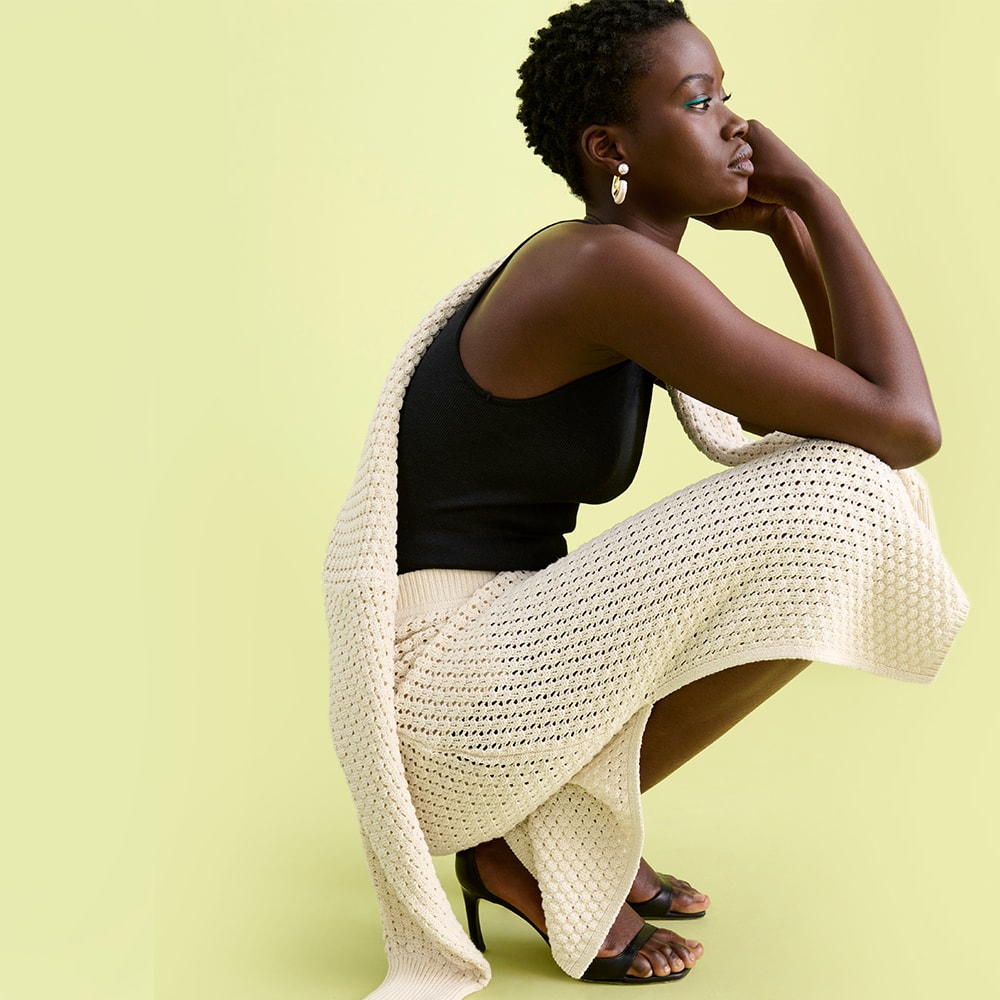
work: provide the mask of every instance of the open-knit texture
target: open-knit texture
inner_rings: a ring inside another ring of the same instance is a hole
[[[670,389],[675,409],[690,438],[707,456],[731,467],[658,502],[537,572],[421,571],[396,577],[396,437],[406,385],[427,346],[450,316],[494,269],[494,264],[457,287],[424,318],[395,360],[370,427],[355,483],[334,527],[324,571],[331,650],[330,726],[354,800],[383,921],[390,971],[372,1000],[457,1000],[485,986],[490,967],[459,926],[430,859],[502,835],[539,881],[554,958],[569,975],[579,977],[596,954],[631,885],[643,846],[637,758],[648,713],[654,701],[698,678],[735,665],[779,658],[819,659],[901,679],[928,681],[934,676],[968,607],[938,547],[926,489],[915,471],[894,472],[874,456],[848,445],[775,433],[754,441],[745,436],[737,419]]]

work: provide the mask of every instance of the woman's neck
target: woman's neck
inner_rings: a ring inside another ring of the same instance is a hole
[[[597,207],[588,202],[585,220],[594,223],[619,225],[639,233],[669,249],[678,252],[681,241],[687,227],[688,219],[684,218],[667,222],[656,222],[631,213],[626,206]]]

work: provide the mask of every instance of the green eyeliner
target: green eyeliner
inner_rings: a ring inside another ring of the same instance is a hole
[[[682,106],[689,107],[704,103],[714,99],[707,95],[687,102]],[[731,94],[726,94],[720,99],[723,104],[730,100]]]

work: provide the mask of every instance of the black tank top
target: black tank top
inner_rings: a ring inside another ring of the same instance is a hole
[[[510,255],[437,335],[420,362],[407,389],[402,407],[398,448],[398,572],[435,568],[495,570],[540,569],[568,552],[564,535],[574,529],[580,502],[599,504],[619,496],[633,480],[641,456],[654,377],[629,360],[583,377],[540,396],[523,399],[497,398],[479,387],[463,367],[458,344],[466,317],[514,254]]]

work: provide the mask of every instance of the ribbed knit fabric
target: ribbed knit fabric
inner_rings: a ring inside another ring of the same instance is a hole
[[[325,571],[331,651],[331,724],[335,745],[354,797],[385,930],[390,973],[372,1000],[456,1000],[485,986],[490,969],[456,922],[430,859],[502,834],[540,883],[554,958],[570,976],[580,976],[596,953],[628,891],[643,847],[637,755],[652,702],[699,677],[739,664],[779,658],[821,659],[903,679],[930,680],[967,612],[966,601],[938,549],[926,491],[916,472],[895,473],[874,457],[852,446],[775,434],[750,442],[736,419],[671,390],[676,412],[698,448],[731,468],[662,500],[538,572],[434,571],[395,576],[395,440],[405,387],[427,343],[489,272],[489,268],[462,284],[424,319],[397,358],[378,404],[354,487],[333,531]]]

